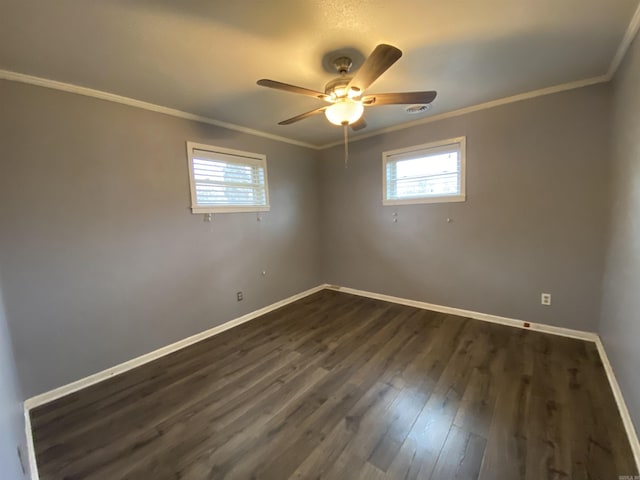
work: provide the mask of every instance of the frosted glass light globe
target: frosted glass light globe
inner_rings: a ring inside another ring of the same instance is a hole
[[[345,123],[352,124],[360,119],[364,110],[362,103],[348,98],[338,99],[333,105],[328,107],[325,111],[326,118],[332,123],[336,125],[341,125]]]

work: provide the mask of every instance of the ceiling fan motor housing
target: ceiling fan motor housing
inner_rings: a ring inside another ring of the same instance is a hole
[[[353,77],[347,75],[353,64],[352,59],[345,56],[340,56],[333,61],[333,65],[340,74],[340,76],[329,82],[325,85],[325,93],[335,100],[336,99],[349,97],[350,98],[358,97],[360,93],[360,89],[353,87],[349,88],[348,86]]]
[[[348,85],[352,78],[345,75],[341,75],[341,76],[330,81],[325,85],[325,93],[335,99],[347,97],[349,92]]]

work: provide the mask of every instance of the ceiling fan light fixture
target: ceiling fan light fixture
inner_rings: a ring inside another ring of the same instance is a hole
[[[364,107],[361,102],[353,100],[349,98],[344,98],[337,101],[326,109],[325,112],[326,117],[332,124],[339,125],[349,124],[350,125],[354,123],[360,119],[364,111]]]
[[[361,90],[357,87],[349,87],[347,94],[348,97],[352,99],[359,97],[361,94]]]
[[[338,99],[341,98],[345,97],[347,93],[347,89],[346,85],[344,86],[340,86],[336,87],[333,93],[334,98]]]

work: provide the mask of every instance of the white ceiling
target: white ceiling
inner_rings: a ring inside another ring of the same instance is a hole
[[[341,128],[330,124],[320,115],[286,127],[276,122],[322,105],[319,100],[259,87],[254,83],[262,77],[319,90],[333,77],[322,66],[325,53],[349,47],[368,55],[377,43],[389,43],[402,49],[405,55],[369,89],[368,93],[435,89],[439,94],[430,112],[421,115],[434,115],[525,92],[606,74],[638,4],[636,0],[181,0],[0,0],[0,68],[101,90],[318,145],[341,139]],[[384,106],[366,110],[367,127],[361,134],[420,118],[405,113],[402,106]]]

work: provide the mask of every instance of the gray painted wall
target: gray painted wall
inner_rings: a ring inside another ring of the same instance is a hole
[[[27,464],[24,433],[24,420],[22,406],[22,397],[18,383],[11,341],[3,303],[2,291],[0,289],[0,477],[6,480],[16,480],[24,477],[17,452],[19,446],[24,454],[24,463]]]
[[[0,268],[19,374],[25,395],[31,396],[124,361],[326,281],[352,287],[440,304],[584,330],[595,330],[599,316],[607,222],[610,86],[600,85],[539,98],[419,126],[351,143],[350,167],[344,170],[341,146],[320,153],[250,135],[89,98],[11,82],[0,82],[0,140],[4,153],[0,167]],[[190,212],[185,147],[186,139],[267,154],[272,208],[258,223],[255,214],[219,214],[209,224]],[[467,135],[467,202],[462,203],[383,207],[381,200],[381,155],[383,151],[462,135]],[[539,305],[542,291],[554,294],[551,308]],[[236,303],[235,291],[244,290],[245,302]],[[398,223],[392,223],[392,212],[398,212]]]
[[[24,394],[29,397],[145,353],[319,284],[317,155],[315,151],[241,133],[77,95],[0,80],[0,144],[3,150],[0,165],[0,262],[7,315],[12,332],[17,366]],[[191,215],[185,140],[267,154],[272,209],[257,222],[256,213],[216,214],[212,223],[204,223],[202,215]],[[237,290],[244,291],[244,302],[236,302]]]
[[[610,96],[608,85],[599,85],[529,100],[414,127],[351,143],[348,169],[344,169],[342,146],[322,152],[323,277],[330,283],[444,305],[595,332],[599,313],[607,212],[608,150]],[[467,139],[467,202],[459,203],[382,207],[381,152],[464,135]],[[540,292],[551,292],[553,306],[545,307],[540,304]],[[392,212],[398,212],[398,223],[392,223]]]
[[[640,431],[640,385],[638,381],[638,370],[640,363],[640,250],[640,40],[636,37],[614,81],[612,161],[613,172],[610,234],[607,251],[605,276],[603,286],[603,307],[599,330],[637,430]]]

